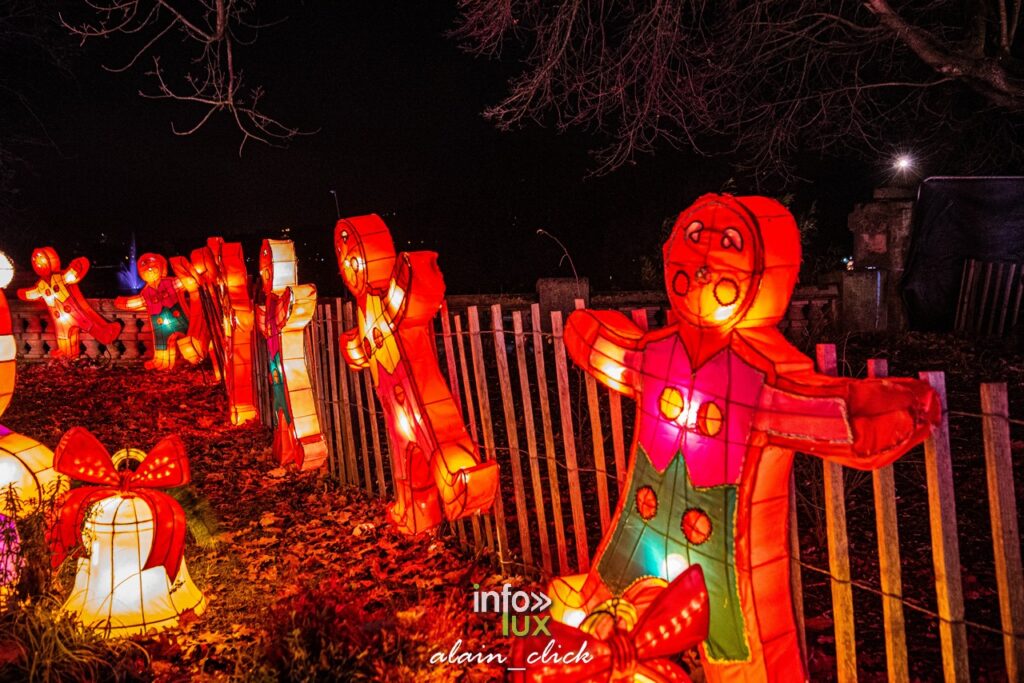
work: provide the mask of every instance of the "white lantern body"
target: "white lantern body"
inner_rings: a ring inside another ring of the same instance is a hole
[[[48,499],[52,500],[69,488],[69,479],[53,469],[54,454],[50,449],[37,441],[21,434],[0,429],[0,513],[13,517],[19,518],[33,511],[40,502]]]
[[[144,569],[153,542],[154,522],[152,510],[143,499],[126,492],[103,499],[93,506],[83,528],[82,541],[89,555],[79,560],[74,589],[62,608],[78,615],[83,624],[98,630],[108,637],[135,635],[175,627],[182,613],[190,609],[200,615],[206,608],[205,598],[192,581],[183,557],[177,577],[169,577],[163,565]]]

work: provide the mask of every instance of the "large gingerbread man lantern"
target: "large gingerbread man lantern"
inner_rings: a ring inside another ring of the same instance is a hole
[[[710,681],[802,681],[807,678],[799,648],[790,592],[791,561],[787,540],[790,471],[794,449],[859,469],[882,467],[925,438],[941,409],[928,385],[911,379],[838,379],[815,374],[811,361],[789,344],[777,329],[797,277],[800,260],[799,233],[786,208],[767,198],[706,195],[681,214],[664,248],[665,274],[674,323],[647,334],[619,312],[582,310],[568,317],[565,344],[574,361],[607,386],[637,401],[635,436],[624,492],[611,527],[599,547],[589,574],[555,579],[550,588],[555,619],[577,624],[588,614],[616,605],[632,586],[652,576],[670,581],[694,564],[701,565],[707,586],[710,613],[709,634],[702,646],[705,673]]]
[[[355,297],[358,311],[357,327],[342,333],[340,342],[350,367],[370,369],[395,451],[392,460],[395,500],[389,507],[389,518],[402,532],[415,533],[437,526],[445,515],[451,521],[491,507],[499,480],[496,462],[480,462],[476,448],[465,429],[460,412],[439,370],[430,323],[444,299],[444,282],[433,252],[396,253],[387,226],[376,214],[338,221],[335,231],[335,247],[342,278]]]
[[[79,289],[78,284],[88,272],[90,262],[84,257],[78,257],[72,260],[67,269],[62,270],[59,257],[51,246],[35,249],[32,256],[32,267],[40,279],[34,287],[22,289],[17,292],[19,298],[26,301],[42,300],[50,311],[58,347],[50,356],[71,359],[80,356],[79,330],[84,330],[102,344],[111,344],[120,333],[121,327],[119,323],[107,320],[92,308]]]
[[[267,341],[272,402],[272,421],[274,428],[273,451],[280,465],[295,464],[301,469],[316,469],[325,462],[327,455],[326,441],[320,426],[315,404],[315,398],[306,363],[304,329],[312,320],[316,307],[316,289],[313,284],[297,284],[297,261],[292,240],[267,240],[262,243],[259,263],[266,303],[255,307],[255,324]]]

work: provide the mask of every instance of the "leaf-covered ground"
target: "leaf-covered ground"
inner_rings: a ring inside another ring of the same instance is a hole
[[[128,445],[147,450],[165,435],[178,434],[186,441],[192,469],[191,502],[185,506],[200,518],[206,500],[218,527],[207,548],[190,539],[185,558],[193,578],[210,602],[206,613],[163,635],[136,639],[149,655],[134,674],[145,680],[282,680],[483,681],[499,679],[503,668],[496,665],[454,665],[430,663],[431,656],[462,641],[462,652],[508,653],[510,643],[498,633],[494,615],[474,615],[471,609],[472,584],[501,583],[485,562],[465,555],[445,536],[402,537],[383,524],[384,504],[358,492],[338,488],[321,473],[299,473],[275,467],[270,451],[271,433],[261,425],[234,427],[227,423],[223,392],[208,373],[191,369],[157,374],[135,366],[21,365],[14,402],[2,421],[11,429],[31,436],[53,448],[68,427],[85,426],[113,451]],[[68,571],[53,587],[57,592],[68,589]]]

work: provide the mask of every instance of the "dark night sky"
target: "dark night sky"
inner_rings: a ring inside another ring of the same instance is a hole
[[[480,116],[485,106],[499,100],[516,66],[511,52],[504,63],[467,56],[444,34],[454,26],[455,3],[402,3],[387,1],[278,3],[288,12],[277,12],[270,1],[259,0],[272,17],[288,15],[286,23],[264,30],[255,45],[242,54],[249,79],[267,85],[266,109],[288,123],[320,131],[281,150],[250,143],[239,158],[237,131],[222,117],[191,137],[172,136],[169,121],[190,122],[197,112],[170,103],[142,100],[135,92],[147,83],[142,75],[108,74],[99,67],[129,49],[125,42],[88,45],[72,64],[72,78],[45,73],[29,96],[55,144],[23,152],[27,168],[20,173],[19,225],[3,227],[57,247],[67,258],[82,250],[99,262],[112,263],[123,254],[122,240],[135,229],[141,249],[186,253],[210,235],[276,236],[288,225],[307,243],[299,274],[329,292],[338,284],[330,246],[335,207],[329,190],[336,188],[343,216],[374,212],[384,215],[400,247],[438,250],[450,292],[527,291],[537,277],[571,274],[568,265],[559,266],[560,248],[535,233],[541,227],[560,237],[596,289],[637,286],[640,254],[658,256],[661,225],[703,192],[718,190],[730,175],[725,164],[664,149],[606,177],[585,178],[593,164],[586,151],[601,141],[580,132],[562,135],[536,126],[503,134]],[[804,183],[801,196],[821,198],[823,230],[833,240],[845,240],[843,217],[869,190],[872,179],[863,175],[855,183],[846,169],[835,163],[817,167],[815,183]],[[321,268],[311,262],[313,253],[328,258]],[[25,257],[24,236],[12,251]]]

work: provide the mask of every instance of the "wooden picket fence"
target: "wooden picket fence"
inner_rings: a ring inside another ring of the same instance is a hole
[[[483,457],[501,464],[500,491],[492,512],[453,524],[450,532],[465,546],[493,557],[505,572],[533,572],[542,578],[587,571],[592,553],[607,528],[623,485],[634,409],[569,362],[562,339],[563,314],[557,310],[545,315],[535,303],[526,310],[505,310],[499,305],[450,312],[443,307],[436,327],[437,358]],[[905,600],[902,586],[897,502],[892,466],[872,473],[880,574],[875,592],[882,598],[888,680],[910,681],[904,611],[908,606],[938,621],[944,680],[969,681],[967,626],[986,628],[965,619],[945,384],[942,372],[924,372],[919,376],[934,387],[943,401],[943,421],[924,446],[924,459],[937,610],[930,612]],[[345,364],[338,345],[339,332],[355,324],[351,303],[323,299],[307,332],[310,368],[319,403],[319,412],[330,447],[329,472],[342,482],[387,499],[392,494],[388,437],[368,371],[351,371]],[[1010,420],[1005,383],[981,385],[984,449],[1001,626],[1007,681],[1024,680],[1024,594],[1011,451]],[[853,589],[866,587],[851,579],[843,467],[824,463],[824,500],[829,568],[817,568],[831,582],[837,681],[857,681],[858,669]],[[794,491],[792,510],[793,583],[798,617],[803,626],[802,579],[811,568],[801,562]],[[269,406],[264,344],[254,345],[257,382],[265,404]],[[837,375],[835,346],[821,344],[816,353],[820,372]],[[643,308],[628,313],[642,327],[662,324],[661,312]],[[884,360],[870,362],[868,374],[881,377],[888,371]]]

